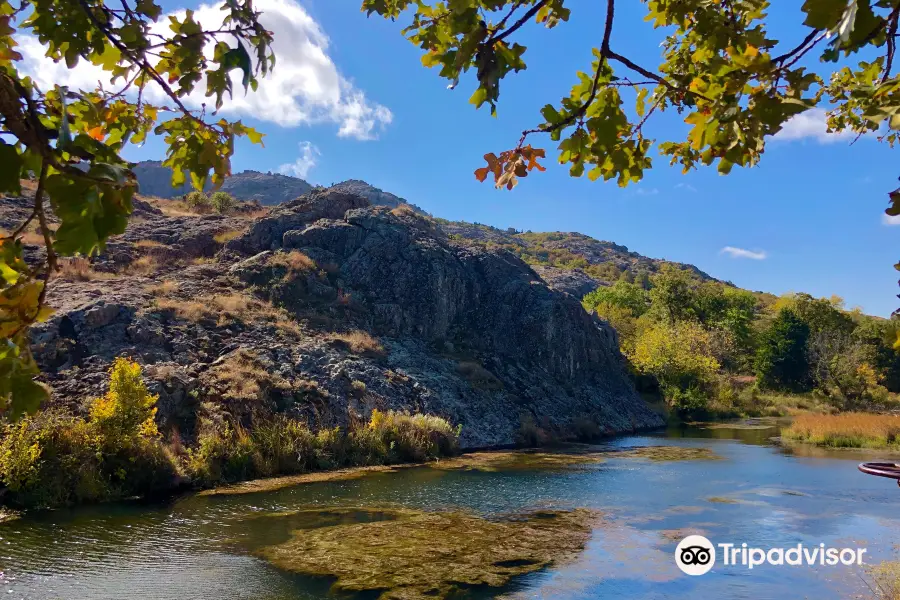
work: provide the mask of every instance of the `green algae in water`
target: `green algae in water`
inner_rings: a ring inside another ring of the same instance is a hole
[[[257,553],[278,568],[306,575],[335,578],[333,590],[337,592],[380,592],[379,600],[405,600],[423,598],[445,598],[469,589],[481,587],[500,588],[513,578],[573,559],[583,550],[600,513],[583,509],[568,511],[546,510],[494,519],[489,519],[462,512],[425,512],[408,509],[378,509],[378,516],[365,523],[342,524],[294,530],[290,541],[260,549]],[[290,518],[303,520],[301,513],[322,511],[299,511]],[[342,509],[357,513],[363,509]]]
[[[196,494],[200,497],[238,495],[273,491],[304,484],[352,480],[376,474],[392,473],[408,465],[397,465],[395,466],[376,466],[356,467],[331,471],[323,471],[253,480],[228,485],[202,491]]]
[[[474,452],[450,459],[446,459],[427,464],[430,468],[442,470],[474,470],[486,472],[491,472],[525,470],[552,470],[563,469],[579,465],[605,462],[605,453],[597,452],[583,452],[579,453],[563,452],[517,451],[495,451],[493,452]]]
[[[614,452],[609,454],[609,458],[632,458],[643,459],[658,462],[666,462],[700,460],[723,460],[720,456],[708,448],[679,446],[648,446],[644,447],[636,447]]]

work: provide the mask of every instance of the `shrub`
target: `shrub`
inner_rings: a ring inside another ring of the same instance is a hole
[[[188,451],[188,471],[194,480],[205,487],[222,482],[233,482],[254,478],[258,473],[254,455],[256,450],[252,439],[246,430],[241,427],[234,427],[226,423],[222,426],[205,419],[201,424],[198,439],[198,447]]]
[[[83,419],[55,411],[44,411],[33,416],[25,417],[6,427],[0,447],[0,478],[7,489],[5,501],[14,506],[44,508],[100,501],[111,495],[99,458],[101,451],[101,441],[95,429]]]
[[[209,197],[204,193],[200,191],[193,191],[185,195],[184,200],[188,208],[193,211],[199,213],[204,213],[212,211],[212,205]]]
[[[550,436],[544,429],[538,426],[533,416],[527,413],[523,413],[520,417],[520,426],[516,434],[515,439],[516,445],[524,447],[537,447],[545,445],[550,441]]]
[[[226,214],[234,210],[237,206],[237,201],[229,193],[222,191],[215,191],[209,198],[209,204],[214,211],[220,214]]]
[[[393,411],[382,412],[375,409],[366,428],[375,433],[388,450],[386,458],[387,462],[415,462],[432,459],[453,454],[456,449],[461,427],[454,428],[446,419],[431,415],[402,413]]]
[[[140,365],[126,358],[120,357],[115,359],[110,371],[109,389],[105,396],[95,399],[90,406],[90,419],[106,437],[112,440],[140,435],[151,437],[159,434],[155,421],[157,396],[150,394],[142,379]]]
[[[6,427],[0,447],[0,479],[8,487],[11,504],[28,507],[50,507],[134,496],[167,489],[175,482],[178,472],[174,459],[160,443],[154,419],[156,396],[150,395],[141,378],[140,365],[123,358],[117,358],[110,370],[110,386],[106,396],[92,401],[88,419],[53,411],[45,411]]]

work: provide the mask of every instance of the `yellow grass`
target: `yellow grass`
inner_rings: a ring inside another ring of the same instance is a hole
[[[203,302],[166,297],[159,298],[156,302],[157,309],[172,311],[180,318],[194,322],[198,322],[204,319],[214,319],[221,325],[234,321],[264,323],[269,323],[281,332],[301,336],[302,330],[286,311],[267,302],[244,294],[220,294],[204,300]],[[161,287],[173,282],[164,282]]]
[[[876,448],[900,447],[900,416],[880,414],[851,412],[831,415],[825,414],[803,414],[796,417],[789,428],[782,431],[782,437],[789,440],[805,442],[827,447]]]
[[[125,267],[123,273],[130,275],[148,275],[157,272],[161,266],[161,265],[158,259],[154,256],[146,255],[138,258]]]
[[[156,296],[167,296],[178,290],[179,286],[177,282],[170,280],[166,280],[158,284],[149,285],[144,288],[146,291]]]
[[[339,341],[350,349],[353,353],[360,354],[364,354],[368,353],[375,354],[382,354],[384,349],[377,339],[362,330],[355,330],[345,333],[335,333],[330,335],[331,339]]]
[[[67,281],[86,281],[113,278],[113,274],[94,271],[89,260],[81,257],[67,259],[60,259],[58,263],[59,270],[56,276],[60,279]]]
[[[314,260],[302,252],[295,250],[288,252],[276,254],[270,258],[269,263],[271,265],[282,266],[287,267],[289,274],[293,273],[297,273],[315,270],[317,266]]]
[[[241,235],[242,231],[234,229],[230,229],[221,232],[215,235],[214,238],[215,242],[219,244],[224,244],[231,240],[236,238]]]
[[[135,247],[144,249],[165,247],[166,245],[160,242],[153,240],[145,239],[143,240],[139,240],[134,243]]]

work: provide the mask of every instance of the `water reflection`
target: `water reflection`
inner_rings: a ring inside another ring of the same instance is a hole
[[[434,511],[460,509],[487,516],[532,509],[585,507],[602,511],[605,517],[576,561],[522,577],[503,590],[478,590],[473,596],[585,599],[604,597],[651,598],[711,597],[746,598],[794,598],[800,588],[807,597],[844,598],[866,591],[857,567],[763,567],[751,571],[716,566],[707,576],[692,578],[681,575],[670,556],[683,534],[701,532],[715,542],[745,542],[758,547],[806,545],[865,546],[868,562],[896,558],[893,545],[900,532],[900,490],[891,481],[859,474],[855,463],[879,458],[868,453],[776,446],[778,422],[750,420],[738,427],[698,426],[675,428],[659,434],[615,439],[593,450],[621,450],[644,446],[675,446],[707,449],[722,460],[655,461],[610,453],[608,460],[571,469],[497,471],[412,469],[244,495],[183,498],[168,505],[118,504],[47,513],[0,525],[0,592],[9,598],[86,600],[127,598],[221,600],[330,598],[331,581],[288,574],[255,557],[255,549],[285,542],[293,530],[375,519],[370,512],[329,511],[329,507],[396,507]],[[275,519],[265,516],[321,506],[317,518]]]

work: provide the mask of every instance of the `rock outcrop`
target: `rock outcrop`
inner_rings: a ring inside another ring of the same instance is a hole
[[[575,297],[552,289],[513,253],[451,238],[436,222],[402,203],[393,208],[372,205],[366,195],[338,189],[318,190],[274,208],[270,214],[254,221],[220,217],[170,217],[148,211],[95,262],[100,271],[124,254],[129,264],[150,253],[161,258],[153,271],[120,269],[117,278],[62,280],[52,287],[49,299],[58,312],[33,330],[34,352],[54,392],[54,401],[82,410],[83,401],[102,392],[108,367],[115,355],[129,355],[140,361],[160,398],[161,426],[192,436],[199,412],[250,421],[261,411],[283,412],[308,421],[312,427],[330,427],[368,416],[373,408],[419,411],[440,415],[462,425],[462,444],[470,447],[513,443],[523,430],[539,428],[563,438],[587,427],[606,434],[662,425],[662,420],[639,399],[627,375],[612,329],[584,311]],[[221,235],[240,228],[241,235]]]

